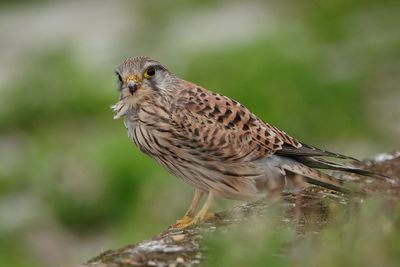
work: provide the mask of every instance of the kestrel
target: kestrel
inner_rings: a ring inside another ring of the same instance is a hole
[[[243,105],[236,101],[195,84],[178,78],[159,62],[148,57],[140,56],[127,59],[116,70],[119,82],[120,101],[112,107],[116,114],[114,118],[124,117],[124,123],[129,136],[142,152],[148,155],[177,177],[195,187],[195,194],[189,208],[182,219],[177,221],[174,227],[183,227],[205,221],[209,215],[208,210],[213,200],[217,196],[233,199],[251,201],[257,199],[264,194],[299,187],[293,177],[300,176],[304,182],[321,186],[338,191],[346,191],[342,180],[321,172],[315,169],[329,169],[365,175],[372,175],[368,171],[331,161],[329,158],[355,159],[346,156],[322,150],[299,141],[273,126],[264,122]],[[196,215],[195,212],[203,194],[208,194],[207,200]]]

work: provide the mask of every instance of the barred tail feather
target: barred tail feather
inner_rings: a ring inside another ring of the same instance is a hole
[[[334,177],[314,169],[312,169],[304,165],[300,164],[293,165],[285,164],[281,167],[286,171],[303,176],[307,183],[317,185],[325,188],[344,193],[350,193],[353,192],[343,186],[343,180]]]
[[[383,180],[392,184],[395,184],[395,180],[390,177],[380,174],[372,172],[368,170],[362,169],[356,167],[343,165],[342,164],[327,160],[320,158],[307,157],[303,157],[297,156],[295,160],[311,168],[327,169],[330,170],[342,171],[361,175],[374,178],[376,179]]]

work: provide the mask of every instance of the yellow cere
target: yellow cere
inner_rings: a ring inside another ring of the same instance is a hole
[[[130,75],[132,76],[128,76],[126,80],[126,84],[127,83],[130,81],[134,81],[136,83],[140,81],[139,77],[136,75]]]

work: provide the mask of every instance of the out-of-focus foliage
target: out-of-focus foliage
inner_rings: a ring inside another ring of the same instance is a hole
[[[205,266],[280,266],[284,267],[291,266],[291,260],[287,253],[287,248],[295,237],[295,232],[277,219],[279,214],[271,208],[271,211],[269,211],[264,223],[257,220],[251,219],[240,229],[231,229],[227,232],[220,232],[216,234],[212,234],[206,235],[206,245],[209,251],[209,255],[205,261]]]
[[[126,27],[138,25],[138,33],[121,35],[119,48],[109,51],[112,59],[101,65],[86,64],[67,44],[46,48],[24,60],[11,80],[0,91],[0,266],[44,266],[56,261],[49,249],[59,246],[59,254],[88,241],[86,252],[78,256],[60,255],[63,265],[80,262],[107,246],[116,247],[149,237],[172,223],[182,214],[189,203],[192,190],[171,176],[133,146],[127,136],[121,120],[114,121],[109,106],[118,99],[113,71],[127,51],[131,57],[141,53],[151,55],[158,54],[166,65],[179,76],[229,96],[244,104],[260,117],[306,142],[333,148],[339,143],[343,149],[372,152],[393,147],[395,137],[377,126],[383,117],[372,121],[371,95],[384,95],[376,81],[397,81],[388,74],[398,70],[400,37],[394,23],[400,9],[398,1],[285,1],[277,2],[249,1],[260,6],[259,11],[275,15],[273,23],[256,26],[275,29],[258,32],[255,36],[239,41],[203,42],[198,50],[189,41],[187,46],[168,40],[179,37],[179,29],[184,32],[187,21],[193,14],[204,28],[188,29],[202,35],[202,31],[214,26],[206,23],[215,15],[214,10],[231,10],[239,1],[177,1],[121,2],[132,14]],[[400,233],[398,217],[385,213],[378,202],[369,203],[358,213],[354,213],[349,221],[339,218],[337,223],[322,233],[321,237],[296,240],[294,233],[286,229],[278,229],[272,213],[264,226],[246,230],[232,236],[211,236],[208,241],[210,248],[210,266],[253,266],[269,264],[275,266],[303,265],[328,266],[358,266],[375,263],[382,266],[397,266]],[[220,18],[227,28],[238,17],[224,14]],[[294,249],[285,250],[286,245],[295,243]],[[40,1],[41,6],[51,2]],[[100,247],[97,237],[104,243]]]
[[[64,50],[57,50],[47,53],[32,61],[30,65],[25,69],[21,70],[18,80],[8,86],[2,94],[2,101],[0,117],[0,126],[3,132],[17,128],[23,130],[28,130],[32,128],[40,128],[44,125],[63,124],[67,122],[75,123],[76,119],[89,119],[95,116],[95,118],[110,113],[106,108],[115,97],[115,91],[109,89],[116,87],[115,86],[112,79],[103,79],[104,75],[100,75],[94,72],[91,73],[80,67],[71,54]]]
[[[397,266],[400,261],[400,220],[399,213],[387,208],[385,204],[379,199],[367,200],[362,207],[339,211],[337,218],[319,234],[310,232],[306,235],[296,235],[293,229],[288,229],[285,223],[280,222],[275,219],[278,215],[273,209],[267,214],[264,224],[251,220],[243,228],[228,232],[209,235],[206,240],[210,255],[206,261],[206,266],[317,266]],[[396,211],[400,206],[397,205]]]
[[[384,202],[378,199],[370,199],[360,208],[350,210],[347,214],[343,214],[319,236],[305,238],[298,243],[293,251],[293,261],[295,266],[379,266],[397,266],[400,262],[400,219],[399,212],[400,204],[393,209],[388,207]]]

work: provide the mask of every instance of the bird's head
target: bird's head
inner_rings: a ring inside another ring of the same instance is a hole
[[[140,105],[146,104],[146,103],[151,105],[156,98],[166,99],[171,98],[174,94],[175,86],[172,85],[177,78],[172,74],[159,62],[148,57],[142,56],[127,59],[116,69],[116,74],[118,78],[118,87],[120,94],[120,101],[112,107],[116,112],[115,119],[125,115],[130,110],[134,109]]]
[[[147,96],[149,97],[158,95],[161,96],[171,93],[172,88],[171,84],[173,76],[161,63],[148,57],[140,56],[127,59],[117,68],[116,73],[118,80],[118,85],[120,93],[120,99],[131,98],[139,99]]]

